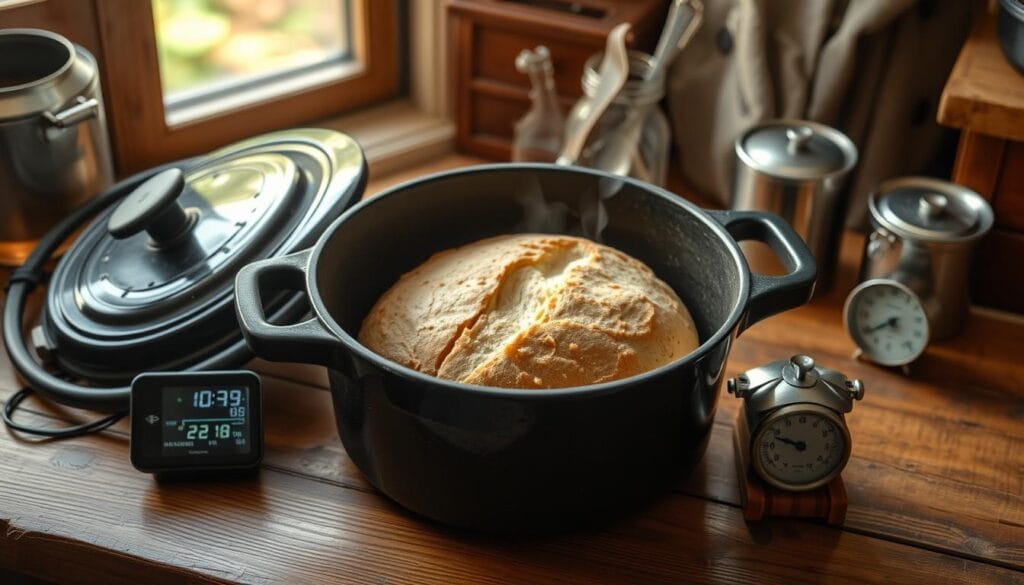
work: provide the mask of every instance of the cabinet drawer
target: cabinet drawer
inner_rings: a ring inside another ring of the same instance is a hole
[[[476,31],[474,52],[477,56],[473,78],[489,79],[520,87],[529,90],[529,78],[515,69],[514,60],[523,49],[532,49],[539,45],[545,45],[551,52],[556,90],[560,95],[578,97],[582,95],[580,79],[587,59],[596,52],[594,47],[561,41],[557,39],[539,36],[534,36],[502,29],[481,27]]]
[[[994,196],[993,203],[996,225],[1024,233],[1024,143],[1014,142],[1007,142],[1001,167],[1000,175]]]
[[[1003,228],[996,227],[982,239],[976,250],[972,267],[971,297],[974,303],[998,309],[1019,313],[1024,313],[1024,268],[1024,263],[1012,259],[1024,258],[1024,234]]]

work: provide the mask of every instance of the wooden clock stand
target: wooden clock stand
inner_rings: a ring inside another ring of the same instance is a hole
[[[758,476],[749,461],[749,431],[743,409],[739,408],[734,424],[733,439],[742,506],[745,520],[750,521],[762,520],[767,517],[783,517],[807,519],[820,519],[829,525],[838,526],[844,522],[847,508],[847,494],[841,476],[837,476],[827,484],[814,490],[799,492],[785,491],[769,485]]]

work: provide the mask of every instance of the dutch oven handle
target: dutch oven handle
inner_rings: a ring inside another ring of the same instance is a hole
[[[255,262],[243,267],[235,278],[235,294],[237,317],[245,340],[256,356],[270,360],[328,365],[334,347],[338,345],[338,339],[315,317],[292,325],[277,325],[269,322],[264,311],[262,291],[300,290],[306,295],[305,275],[312,249]]]
[[[752,273],[749,299],[746,314],[739,324],[737,334],[768,317],[802,305],[809,300],[813,292],[816,276],[816,266],[813,256],[801,238],[787,221],[775,214],[761,211],[707,211],[710,215],[724,227],[737,242],[748,240],[761,241],[769,246],[790,273],[780,276],[771,276]]]

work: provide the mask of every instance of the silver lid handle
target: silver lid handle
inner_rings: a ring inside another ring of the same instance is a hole
[[[87,99],[82,96],[78,96],[73,105],[57,113],[45,112],[42,116],[53,126],[61,129],[65,129],[78,124],[97,115],[99,104],[97,98],[91,98]]]
[[[787,146],[787,150],[792,156],[807,149],[807,143],[814,135],[813,129],[807,126],[799,126],[786,129],[786,136],[788,141]]]
[[[934,219],[944,214],[948,208],[949,200],[947,196],[936,193],[932,193],[923,196],[920,201],[918,211],[922,219]]]

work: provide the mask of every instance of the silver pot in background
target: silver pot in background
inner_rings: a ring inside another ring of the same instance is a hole
[[[51,32],[33,29],[0,29],[0,264],[20,265],[40,237],[64,215],[111,184],[114,177],[96,60],[88,51]]]
[[[845,177],[857,162],[858,154],[854,143],[841,132],[823,124],[795,119],[768,120],[749,129],[736,140],[735,149],[737,157],[732,194],[732,209],[737,210],[758,210],[774,212],[787,220],[804,240],[813,254],[818,266],[817,294],[829,288],[834,272],[845,213],[845,200],[842,196],[842,188]],[[744,247],[752,271],[768,274],[780,273],[774,254],[749,247]]]
[[[970,257],[975,244],[993,226],[993,212],[987,201],[970,189],[947,181],[922,177],[907,177],[884,182],[869,199],[869,211],[874,230],[866,240],[861,279],[888,278],[902,282],[917,294],[928,316],[932,340],[946,339],[956,334],[962,326],[969,308],[968,284]]]

